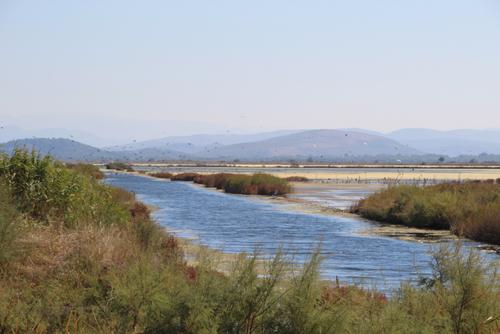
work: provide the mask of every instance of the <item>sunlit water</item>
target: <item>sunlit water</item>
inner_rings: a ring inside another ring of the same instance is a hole
[[[324,258],[321,268],[322,278],[334,280],[337,276],[341,282],[356,283],[388,291],[399,286],[401,281],[416,281],[420,275],[429,275],[430,244],[407,241],[376,235],[368,235],[360,233],[368,228],[370,223],[361,219],[304,213],[288,210],[286,205],[273,204],[255,197],[226,194],[185,182],[174,182],[126,174],[108,173],[105,182],[134,192],[140,200],[157,208],[153,215],[155,220],[177,236],[230,253],[251,252],[257,248],[267,255],[273,254],[281,246],[298,262],[304,262],[321,243],[321,252]]]

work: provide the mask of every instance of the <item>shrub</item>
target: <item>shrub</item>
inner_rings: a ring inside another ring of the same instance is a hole
[[[195,173],[179,173],[181,174],[176,174],[171,177],[171,181],[194,181],[195,178],[199,176],[199,174]]]
[[[309,182],[309,179],[307,177],[299,176],[291,176],[284,178],[284,179],[289,182]]]
[[[104,178],[104,174],[97,166],[90,164],[78,163],[76,164],[66,164],[66,166],[70,169],[74,170],[81,174],[87,175],[94,178],[99,180]]]
[[[287,180],[267,174],[260,173],[251,175],[220,173],[219,174],[201,175],[197,175],[192,178],[195,183],[203,184],[207,187],[214,187],[218,189],[222,189],[228,193],[251,195],[281,196],[290,192],[291,188]]]
[[[30,153],[17,149],[10,158],[4,157],[0,162],[0,176],[4,179],[19,210],[36,220],[47,223],[51,221],[58,221],[67,226],[73,226],[80,223],[93,222],[99,224],[117,224],[124,223],[128,217],[127,209],[112,196],[120,191],[101,184],[94,179],[75,170],[71,170],[58,163],[54,162],[48,157],[41,158],[34,152]]]
[[[128,172],[134,171],[133,167],[129,164],[128,164],[121,162],[113,162],[106,164],[106,166],[107,169],[122,171],[130,171]]]
[[[14,206],[6,185],[4,181],[0,179],[0,269],[9,262],[9,261],[15,253],[17,247],[14,247],[14,241],[17,235],[17,225],[18,215]]]
[[[443,184],[425,187],[411,186],[406,185],[390,187],[372,195],[362,200],[351,210],[369,219],[396,224],[437,229],[450,229],[453,233],[470,238],[474,240],[500,244],[500,185],[489,182],[468,182],[463,184],[457,183]]]
[[[149,174],[150,176],[158,178],[168,179],[172,179],[173,175],[172,173],[164,172],[155,172],[157,173],[153,173]]]

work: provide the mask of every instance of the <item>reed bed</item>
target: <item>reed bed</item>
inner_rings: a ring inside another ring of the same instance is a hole
[[[173,175],[170,179],[173,181],[190,181],[210,187],[220,189],[227,193],[237,194],[252,195],[279,196],[283,196],[291,192],[292,188],[287,180],[269,174],[257,173],[252,175],[234,174],[225,173],[211,174],[184,173]]]
[[[289,182],[307,182],[311,181],[306,177],[302,176],[291,176],[284,178],[284,179]]]
[[[372,220],[408,226],[435,229],[450,229],[454,234],[479,241],[500,245],[500,180],[446,183],[424,187],[412,185],[393,186],[374,194],[363,200],[353,207],[352,211]]]
[[[126,163],[120,162],[111,162],[107,164],[106,165],[106,169],[122,171],[126,171],[130,172],[134,171],[132,165]]]
[[[167,179],[171,179],[174,175],[172,173],[164,172],[158,172],[154,173],[151,173],[147,175],[158,178]]]

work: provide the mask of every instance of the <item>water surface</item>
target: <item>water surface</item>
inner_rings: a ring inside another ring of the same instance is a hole
[[[429,274],[429,244],[407,241],[376,235],[368,235],[360,233],[368,228],[370,223],[361,219],[304,213],[288,210],[286,205],[275,204],[255,197],[226,194],[198,186],[188,182],[173,182],[134,175],[118,173],[108,173],[105,182],[134,192],[141,201],[159,208],[152,214],[155,220],[177,236],[191,239],[195,242],[215,248],[225,252],[234,253],[245,251],[251,252],[258,247],[264,254],[270,255],[282,246],[299,262],[305,261],[321,242],[321,252],[324,258],[321,268],[322,277],[328,279],[338,278],[344,282],[357,283],[387,291],[398,287],[401,281],[416,280],[421,275]]]

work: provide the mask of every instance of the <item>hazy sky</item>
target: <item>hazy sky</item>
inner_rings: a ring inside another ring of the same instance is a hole
[[[500,127],[500,2],[496,0],[292,1],[100,1],[46,1],[0,0],[0,122],[29,128],[60,127],[87,131],[100,135],[154,137],[160,134],[280,129],[285,128],[324,128],[359,127],[382,131],[406,127],[427,127],[440,129]]]

